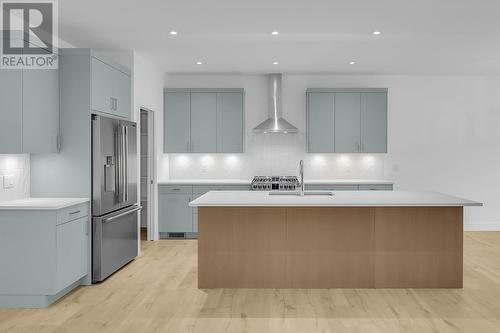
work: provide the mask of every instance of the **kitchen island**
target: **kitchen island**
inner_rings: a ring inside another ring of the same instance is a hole
[[[191,202],[191,206],[198,208],[198,288],[461,288],[463,277],[463,206],[482,206],[478,202],[434,192],[372,191],[344,191],[334,192],[329,195],[271,195],[267,192],[255,191],[211,191]]]

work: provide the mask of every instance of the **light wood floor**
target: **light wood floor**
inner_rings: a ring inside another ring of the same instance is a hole
[[[385,332],[500,332],[500,233],[475,233],[465,233],[464,242],[464,288],[447,290],[371,289],[290,290],[234,289],[198,290],[196,286],[197,276],[197,242],[193,240],[166,240],[155,242],[143,242],[143,252],[140,257],[100,285],[79,288],[47,309],[0,309],[0,332],[211,332]]]

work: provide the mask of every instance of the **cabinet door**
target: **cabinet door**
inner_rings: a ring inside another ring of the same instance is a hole
[[[360,108],[360,103],[361,93],[335,93],[335,153],[355,153],[360,152],[360,119],[361,115]]]
[[[61,290],[66,287],[75,282],[87,274],[87,263],[88,243],[87,238],[88,222],[88,217],[84,217],[57,226],[56,230],[57,254],[57,289]]]
[[[57,152],[57,138],[59,134],[59,95],[58,70],[42,70],[28,69],[23,71],[23,152],[28,153],[44,153]]]
[[[190,152],[195,153],[204,153],[202,152],[212,153],[217,152],[217,93],[190,93],[191,113],[191,148]]]
[[[191,195],[173,194],[161,194],[159,197],[159,232],[192,232],[193,225],[192,224],[192,209],[188,205],[190,201]]]
[[[334,93],[310,93],[307,95],[308,111],[307,115],[308,119],[307,138],[308,142],[307,147],[308,152],[321,153],[330,153],[334,151]]]
[[[190,92],[167,92],[164,96],[164,153],[182,153],[189,152],[190,130]]]
[[[0,115],[1,119],[0,124],[0,153],[22,153],[22,122],[23,118],[22,109],[22,70],[11,69],[7,70],[0,69]]]
[[[91,67],[92,76],[91,74],[92,106],[92,110],[109,113],[113,113],[113,102],[112,97],[113,93],[114,69],[110,66],[95,58],[92,58]]]
[[[115,110],[112,112],[117,115],[125,118],[130,120],[131,112],[131,78],[126,74],[118,70],[114,69],[113,72],[113,92],[112,97],[116,99],[115,102]]]
[[[243,128],[244,124],[243,117],[243,92],[223,92],[221,93],[217,93],[217,152],[222,153],[241,153],[244,151],[243,146]]]
[[[387,153],[387,94],[384,92],[375,92],[373,93],[361,93],[361,133],[362,151],[368,153]]]

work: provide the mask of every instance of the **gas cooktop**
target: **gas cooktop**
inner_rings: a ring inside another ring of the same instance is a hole
[[[272,191],[274,190],[295,191],[298,187],[298,178],[295,176],[255,176],[252,181],[251,186],[252,190]]]

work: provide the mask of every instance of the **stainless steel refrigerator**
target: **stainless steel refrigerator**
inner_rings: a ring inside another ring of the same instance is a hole
[[[141,208],[137,203],[137,132],[136,123],[96,115],[92,115],[92,269],[92,279],[94,283],[102,281],[132,260],[138,255],[138,212]]]

